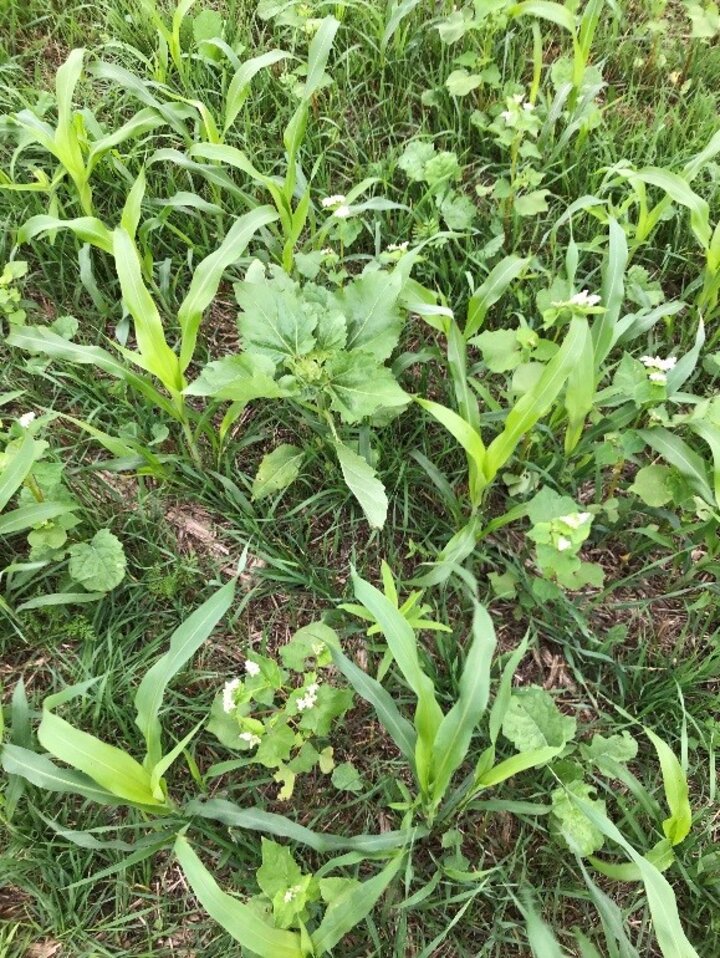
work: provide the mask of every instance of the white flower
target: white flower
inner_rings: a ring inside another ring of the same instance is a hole
[[[513,116],[513,112],[510,110],[506,110],[501,112],[500,116],[504,119],[507,124],[512,120]]]
[[[577,529],[587,521],[591,517],[591,513],[587,512],[582,512],[580,513],[572,513],[562,517],[560,517],[560,520],[573,529]]]
[[[351,215],[351,208],[347,205],[343,204],[333,211],[333,215],[338,218],[342,219],[347,218]]]
[[[522,93],[517,93],[519,94],[514,94],[511,98],[513,102],[517,104],[521,104],[523,102],[524,98],[524,94]]]
[[[564,536],[560,536],[557,541],[557,547],[558,551],[565,551],[573,546],[571,540]]]
[[[324,644],[319,642],[312,645],[312,653],[316,658],[323,654],[325,650]]]
[[[403,252],[407,250],[409,245],[408,241],[404,241],[403,243],[397,244],[394,243],[387,246],[387,252]]]
[[[283,899],[285,903],[289,903],[293,901],[297,895],[301,890],[300,886],[296,885],[288,889],[284,894]]]
[[[239,734],[239,739],[247,743],[252,747],[259,745],[261,740],[259,736],[251,732],[247,731]]]
[[[583,290],[575,294],[568,300],[569,304],[581,307],[591,307],[595,306],[600,302],[601,298],[599,295],[594,294],[590,294],[588,290]]]
[[[241,681],[238,677],[225,684],[223,692],[223,709],[225,713],[231,713],[235,708],[235,692],[241,684]]]
[[[18,418],[18,422],[22,428],[26,428],[35,420],[36,416],[35,412],[31,411],[25,413]]]
[[[523,103],[523,110],[527,112],[531,112],[535,110],[534,104],[530,103],[532,102],[526,101],[528,102]]]
[[[321,250],[322,255],[326,257],[327,257],[335,255],[333,249],[330,247],[326,247]]]
[[[322,207],[327,209],[340,206],[346,202],[346,196],[342,194],[337,194],[326,197],[322,201]]]
[[[643,356],[640,361],[648,368],[654,369],[665,372],[672,370],[677,363],[677,358],[673,357],[664,358],[657,356]]]
[[[260,674],[260,667],[257,663],[250,660],[245,660],[244,667],[245,671],[249,676],[254,677]]]
[[[310,684],[307,688],[307,693],[312,696],[316,696],[319,688],[319,683],[315,682]]]
[[[649,380],[656,384],[666,384],[667,380],[666,373],[661,371],[656,371],[649,374]]]

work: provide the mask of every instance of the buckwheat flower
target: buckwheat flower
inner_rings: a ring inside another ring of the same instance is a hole
[[[660,384],[664,385],[667,381],[667,377],[665,372],[659,371],[655,371],[649,374],[649,381],[656,384]]]
[[[247,731],[239,734],[239,738],[250,746],[255,747],[260,744],[261,740],[259,736],[251,732]]]
[[[324,198],[321,203],[322,207],[327,209],[341,206],[342,204],[346,203],[346,196],[342,194],[336,194]]]
[[[241,684],[241,681],[238,677],[225,684],[223,692],[223,709],[225,713],[231,713],[235,708],[235,693]]]
[[[403,243],[397,244],[394,243],[387,246],[387,252],[403,252],[407,250],[409,245],[408,241],[404,241]]]
[[[333,216],[341,219],[348,218],[351,214],[351,210],[349,206],[345,204],[343,204],[333,211]]]
[[[513,116],[513,112],[510,110],[505,110],[500,113],[500,116],[504,119],[507,124],[512,120]]]
[[[572,547],[572,543],[571,540],[564,536],[560,536],[557,541],[557,550],[562,552]]]
[[[511,98],[513,102],[517,104],[521,104],[523,102],[524,98],[524,94],[522,93],[517,93],[519,94],[514,94]]]
[[[298,711],[305,711],[313,708],[316,703],[315,697],[308,695],[304,696],[297,700],[297,705]]]
[[[284,894],[283,899],[285,903],[289,903],[293,901],[301,889],[299,885],[295,885],[288,889]]]
[[[590,294],[588,290],[582,290],[572,296],[568,302],[571,305],[582,307],[594,307],[600,302],[601,298],[599,295],[594,294]]]
[[[327,257],[335,255],[333,249],[329,247],[326,247],[321,250],[322,255],[326,257]]]
[[[316,658],[323,654],[325,647],[323,643],[314,643],[312,646],[312,653]]]
[[[534,111],[535,107],[531,102],[527,101],[523,104],[523,110],[527,112],[531,112]]]
[[[580,513],[572,513],[562,517],[560,517],[560,520],[573,529],[577,529],[587,521],[592,514],[588,512],[582,512]]]
[[[18,418],[18,422],[22,428],[26,428],[35,420],[36,416],[35,412],[31,411],[25,413]]]
[[[674,357],[663,358],[659,356],[643,356],[640,361],[648,368],[655,369],[664,372],[672,370],[677,363],[677,359]]]
[[[307,688],[307,693],[312,696],[316,696],[319,688],[319,683],[315,682],[310,684]]]
[[[245,671],[249,676],[254,677],[260,674],[260,667],[257,663],[250,660],[245,660],[244,667]]]

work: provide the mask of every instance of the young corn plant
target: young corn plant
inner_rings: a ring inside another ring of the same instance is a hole
[[[136,242],[146,178],[142,172],[128,194],[119,225],[112,231],[94,216],[69,220],[43,215],[29,219],[19,232],[18,241],[23,244],[38,235],[66,228],[84,242],[89,243],[113,257],[125,308],[133,319],[136,349],[113,344],[119,358],[104,348],[70,342],[49,327],[26,326],[16,329],[7,340],[10,345],[57,360],[94,367],[122,381],[181,425],[191,455],[198,464],[201,458],[191,424],[192,415],[184,396],[187,385],[185,373],[194,355],[203,314],[215,296],[225,271],[241,256],[257,232],[278,217],[270,207],[259,207],[237,219],[218,248],[196,265],[188,291],[180,305],[175,318],[179,331],[179,340],[173,347],[169,343],[161,314],[143,276],[145,267]],[[158,389],[153,380],[157,380],[162,388]]]
[[[345,656],[336,637],[326,637],[334,662],[358,694],[373,706],[378,718],[412,769],[417,791],[414,796],[402,785],[406,800],[394,806],[408,814],[419,815],[428,829],[451,828],[458,817],[485,809],[484,792],[527,769],[547,767],[557,783],[551,794],[551,831],[565,847],[611,879],[643,882],[662,955],[697,958],[683,931],[673,890],[662,874],[674,861],[674,848],[688,836],[692,821],[686,773],[670,748],[651,729],[643,729],[655,749],[661,769],[669,816],[663,819],[659,804],[626,766],[637,755],[638,743],[628,732],[607,738],[596,734],[589,745],[573,745],[577,720],[560,712],[549,693],[539,687],[512,688],[513,675],[527,649],[527,639],[508,657],[488,716],[487,731],[490,742],[461,783],[453,788],[453,776],[464,767],[473,736],[488,706],[496,641],[492,622],[486,610],[475,600],[472,634],[458,682],[457,699],[450,710],[442,713],[432,678],[423,667],[418,638],[407,617],[400,612],[396,597],[386,595],[353,573],[355,596],[364,610],[363,618],[372,620],[383,634],[393,659],[415,701],[413,722],[407,720],[383,685]],[[599,776],[605,776],[608,798],[615,794],[609,782],[620,779],[627,787],[630,800],[618,799],[623,820],[632,822],[635,835],[642,835],[649,849],[643,855],[629,842],[607,814],[605,801],[594,797],[600,782]],[[617,844],[630,861],[626,865],[610,862],[596,855],[608,841]],[[649,815],[654,831],[659,824],[662,837],[653,844],[639,821],[641,811]],[[500,734],[517,749],[510,757],[496,761]],[[585,774],[592,775],[592,784],[585,781]]]
[[[213,180],[220,164],[242,173],[268,193],[276,209],[282,236],[280,261],[288,275],[293,269],[295,247],[307,224],[311,200],[310,186],[300,168],[299,153],[305,138],[310,110],[319,91],[326,81],[325,69],[335,36],[340,24],[335,18],[330,16],[321,21],[309,47],[306,78],[299,95],[300,101],[284,130],[285,174],[280,178],[261,172],[242,149],[225,144],[214,123],[210,126],[205,122],[208,142],[197,143],[190,148],[186,157],[173,151],[161,150],[152,161],[169,160],[184,166],[190,164],[195,171]],[[272,51],[268,54],[250,61],[238,72],[228,93],[225,110],[225,133],[232,126],[247,95],[249,82],[256,71],[286,56],[279,51]],[[198,165],[197,160],[206,161]]]
[[[61,205],[60,187],[67,178],[72,184],[71,201],[77,203],[84,218],[95,216],[91,180],[97,167],[110,152],[129,140],[139,138],[161,125],[169,125],[187,139],[191,137],[184,123],[194,113],[188,106],[181,104],[161,104],[148,93],[149,104],[111,133],[105,133],[90,111],[73,111],[73,100],[77,85],[82,75],[85,51],[75,48],[57,71],[55,89],[57,116],[55,126],[42,117],[48,106],[23,110],[6,118],[0,130],[5,136],[17,139],[10,174],[0,173],[0,190],[19,192],[40,192],[49,194],[49,210],[56,215]],[[43,169],[33,160],[26,171],[33,179],[17,179],[18,165],[27,152],[40,147],[58,163],[54,170]]]
[[[58,794],[72,794],[109,807],[124,807],[138,814],[148,831],[133,844],[99,838],[92,832],[53,826],[62,838],[87,847],[118,849],[129,854],[109,870],[113,872],[171,847],[201,905],[235,938],[262,958],[321,956],[329,951],[356,925],[364,919],[405,862],[404,845],[412,838],[412,832],[392,832],[377,836],[362,835],[346,837],[312,831],[283,816],[253,808],[241,808],[226,800],[192,801],[184,807],[173,800],[166,777],[173,764],[184,755],[202,725],[197,725],[166,752],[161,720],[167,686],[186,665],[234,604],[236,584],[234,578],[218,590],[173,633],[168,650],[142,678],[135,696],[136,723],[144,742],[145,753],[141,762],[122,749],[80,729],[56,713],[60,708],[87,692],[98,680],[94,678],[45,698],[36,739],[45,752],[34,749],[29,705],[22,682],[16,687],[10,710],[10,736],[0,749],[0,762],[8,778],[3,814],[10,818],[30,785]],[[356,857],[387,855],[388,863],[373,877],[365,881],[342,877],[324,878],[334,865],[332,861],[318,876],[302,875],[289,850],[273,841],[263,842],[263,865],[256,876],[262,892],[272,900],[271,915],[221,890],[194,850],[188,834],[195,820],[211,820],[295,840],[323,853],[351,850]],[[283,881],[276,870],[281,862],[285,866]],[[0,711],[0,740],[4,732]],[[301,652],[302,636],[294,651]]]

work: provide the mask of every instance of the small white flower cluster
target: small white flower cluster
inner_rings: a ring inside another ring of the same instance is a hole
[[[601,297],[596,294],[590,294],[588,290],[584,289],[577,293],[573,294],[567,302],[555,301],[551,303],[552,307],[557,308],[561,308],[565,306],[572,306],[580,308],[591,308],[596,306],[601,302]]]
[[[561,521],[573,529],[577,529],[591,518],[591,512],[581,512],[579,513],[573,513],[560,517],[559,521]]]
[[[399,244],[389,244],[386,249],[386,252],[390,253],[395,252],[404,252],[408,249],[409,243],[407,240]]]
[[[664,359],[658,356],[642,356],[641,361],[645,367],[651,370],[648,377],[652,383],[664,385],[667,381],[667,373],[675,367],[677,360],[674,356]]]
[[[235,710],[235,692],[241,686],[241,681],[238,677],[225,683],[223,694],[223,709],[225,713],[229,713]]]
[[[319,684],[314,682],[309,685],[305,690],[306,694],[297,700],[297,707],[299,711],[305,711],[313,708],[316,704]]]
[[[312,652],[315,658],[317,658],[322,655],[325,650],[325,645],[321,642],[312,644]]]
[[[250,660],[245,660],[244,667],[245,671],[249,676],[254,677],[260,674],[260,667],[257,663]]]
[[[20,416],[17,421],[22,428],[26,428],[35,420],[36,416],[35,412],[29,411]]]
[[[261,740],[259,736],[249,731],[246,731],[239,734],[239,739],[245,742],[252,747],[259,745]]]
[[[571,305],[577,306],[582,308],[587,307],[593,307],[599,304],[601,300],[600,296],[596,294],[590,294],[588,290],[584,289],[572,296],[569,301]]]
[[[287,889],[284,894],[283,899],[285,903],[289,903],[293,901],[301,891],[301,885],[296,885]]]
[[[335,194],[324,198],[321,202],[322,208],[332,210],[333,216],[340,218],[347,218],[351,213],[350,207],[347,203],[347,197],[343,194]]]
[[[570,548],[571,548],[572,544],[571,540],[564,536],[559,536],[557,542],[556,546],[557,550],[561,552],[565,551]]]
[[[535,108],[531,102],[526,100],[523,93],[513,95],[510,99],[513,105],[520,107],[526,112],[532,112]],[[500,116],[508,123],[515,117],[515,110],[510,108],[500,113]]]

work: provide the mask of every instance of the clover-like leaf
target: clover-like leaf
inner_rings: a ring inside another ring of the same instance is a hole
[[[122,544],[118,538],[107,529],[100,529],[90,542],[78,543],[70,547],[69,573],[74,580],[91,592],[106,592],[116,587],[124,578],[126,567],[126,560]]]

